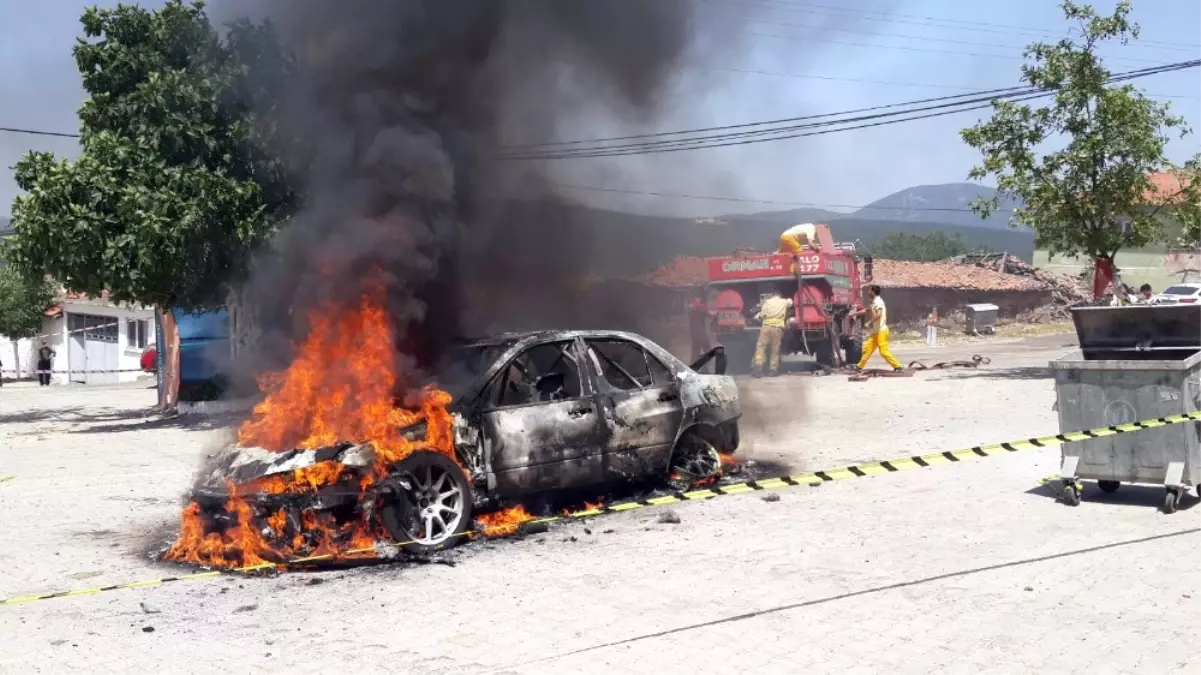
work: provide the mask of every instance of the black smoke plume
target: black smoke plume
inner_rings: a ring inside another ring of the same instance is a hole
[[[306,206],[278,236],[272,256],[265,257],[245,290],[245,298],[260,311],[261,343],[254,356],[256,369],[279,367],[290,343],[302,335],[308,309],[324,301],[355,303],[367,279],[382,271],[405,353],[428,368],[455,339],[500,330],[621,324],[613,327],[635,328],[637,312],[581,302],[577,284],[601,263],[591,254],[593,226],[577,222],[578,209],[553,189],[555,163],[505,162],[494,159],[502,146],[596,135],[580,120],[600,114],[634,128],[647,128],[660,117],[666,93],[683,68],[717,52],[736,49],[738,28],[727,13],[718,47],[697,42],[707,32],[692,0],[273,0],[260,5],[261,14],[273,22],[300,60],[280,121],[313,148],[305,176]]]

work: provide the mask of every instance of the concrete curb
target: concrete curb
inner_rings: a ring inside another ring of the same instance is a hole
[[[251,411],[255,403],[256,399],[239,399],[241,400],[218,401],[202,401],[192,402],[182,401],[178,402],[176,409],[179,415],[219,415]]]

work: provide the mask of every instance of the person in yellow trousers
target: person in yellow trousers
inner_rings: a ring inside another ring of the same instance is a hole
[[[804,223],[793,226],[780,236],[777,253],[787,253],[793,255],[801,255],[807,245],[815,250],[820,250],[816,235],[816,226],[812,223]]]
[[[752,364],[752,372],[755,377],[762,376],[765,363],[770,362],[768,375],[775,377],[778,373],[780,362],[780,348],[784,329],[786,325],[788,313],[793,304],[792,299],[782,297],[779,292],[773,290],[761,306],[755,318],[761,320],[761,327]]]
[[[870,334],[863,348],[861,360],[854,368],[861,371],[866,365],[873,353],[878,350],[883,358],[895,371],[899,372],[903,370],[901,363],[892,355],[889,345],[889,330],[887,324],[887,311],[886,306],[881,296],[881,288],[877,285],[871,285],[868,290],[871,301],[869,306],[854,313],[853,316],[868,316],[867,325]]]

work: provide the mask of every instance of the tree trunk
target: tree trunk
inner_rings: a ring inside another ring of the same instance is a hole
[[[14,361],[13,362],[13,380],[20,380],[21,376],[19,352],[19,340],[13,340],[12,345]],[[2,379],[3,375],[0,371],[0,379]]]
[[[163,355],[160,361],[161,366],[159,374],[160,385],[159,390],[159,407],[164,412],[173,410],[177,407],[180,382],[180,374],[179,351],[180,344],[178,326],[172,313],[169,308],[159,308],[159,313],[162,330],[162,342],[155,348]]]

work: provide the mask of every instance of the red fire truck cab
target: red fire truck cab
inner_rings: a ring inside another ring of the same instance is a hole
[[[708,259],[708,306],[715,316],[716,341],[725,347],[731,374],[749,372],[761,324],[754,318],[760,305],[773,289],[794,300],[793,313],[789,318],[781,346],[782,354],[802,353],[814,356],[821,365],[834,368],[859,361],[862,351],[861,321],[848,315],[863,307],[863,283],[871,280],[871,258],[855,256],[854,244],[834,244],[828,225],[820,224],[816,226],[819,249],[808,247],[799,255],[780,253],[726,256]]]

